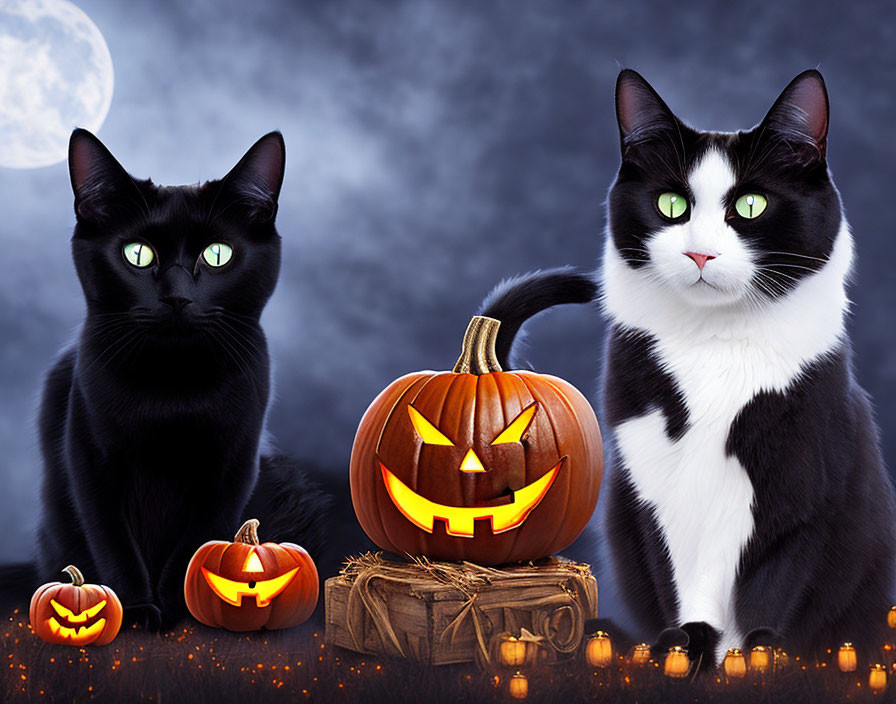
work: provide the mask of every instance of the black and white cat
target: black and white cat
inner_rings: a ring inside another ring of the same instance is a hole
[[[259,518],[265,539],[301,542],[315,557],[323,539],[327,498],[290,460],[265,454],[263,435],[270,391],[270,361],[259,317],[278,280],[281,243],[274,224],[285,161],[283,137],[277,132],[262,137],[223,179],[194,186],[164,187],[130,177],[98,139],[84,129],[73,132],[68,156],[77,220],[72,243],[73,260],[86,298],[87,314],[77,340],[63,352],[46,379],[40,414],[40,433],[44,467],[38,565],[39,577],[49,581],[67,564],[76,564],[91,580],[109,585],[119,594],[129,618],[155,628],[184,614],[183,579],[191,554],[206,540],[230,538],[246,517]]]
[[[609,195],[609,217],[599,296],[611,326],[604,377],[604,424],[612,429],[615,465],[605,500],[608,538],[620,587],[647,637],[664,646],[687,645],[691,658],[709,666],[731,647],[780,644],[798,653],[819,654],[848,640],[868,654],[884,644],[885,616],[893,595],[896,512],[893,487],[884,467],[868,397],[855,381],[845,323],[849,304],[845,289],[853,258],[853,240],[827,167],[828,98],[822,76],[814,69],[795,77],[756,128],[731,134],[695,131],[677,118],[640,74],[624,69],[615,90],[623,161]],[[488,301],[540,299],[547,305],[574,301],[583,276],[553,272],[553,292],[547,297],[538,274],[500,287]]]

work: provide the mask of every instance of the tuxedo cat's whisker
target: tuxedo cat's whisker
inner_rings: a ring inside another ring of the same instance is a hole
[[[764,254],[769,255],[781,255],[791,257],[795,257],[817,261],[823,264],[825,264],[831,260],[828,258],[805,255],[792,252],[788,252],[768,250],[764,250]]]

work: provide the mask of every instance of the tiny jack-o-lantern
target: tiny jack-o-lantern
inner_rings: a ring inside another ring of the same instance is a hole
[[[257,535],[258,521],[250,518],[238,531],[233,542],[211,541],[200,547],[192,557],[186,573],[184,591],[187,607],[195,618],[206,625],[236,631],[289,628],[301,624],[312,615],[318,599],[318,575],[314,562],[302,547],[289,543],[260,543]]]
[[[83,575],[75,566],[69,565],[63,571],[71,576],[72,583],[50,582],[39,587],[31,599],[29,615],[33,630],[41,638],[49,643],[81,646],[90,645],[103,645],[113,641],[119,631],[123,616],[122,605],[113,590],[103,585],[85,584]]]
[[[883,692],[887,687],[887,674],[886,667],[879,663],[877,663],[871,666],[869,674],[869,687],[873,693],[877,694]]]
[[[632,664],[638,667],[644,667],[649,663],[651,655],[651,648],[649,644],[645,643],[640,643],[635,645],[632,652],[631,660]]]
[[[838,668],[843,672],[854,672],[857,668],[857,654],[855,648],[851,642],[844,642],[838,650],[837,659]]]
[[[587,662],[593,667],[607,668],[612,662],[612,645],[608,634],[603,631],[598,631],[586,640],[585,653]]]
[[[508,687],[511,697],[515,699],[523,699],[527,698],[529,691],[528,680],[526,676],[519,672],[517,672],[510,678]]]
[[[730,679],[740,679],[745,677],[747,668],[746,663],[746,659],[742,651],[737,648],[732,648],[727,650],[726,656],[723,661],[723,669],[726,676]]]
[[[749,666],[752,671],[760,673],[766,673],[769,669],[771,662],[771,653],[769,649],[764,646],[758,645],[751,649]]]
[[[678,679],[683,678],[687,676],[690,668],[690,662],[686,650],[678,645],[670,648],[666,656],[664,667],[664,674],[668,677]]]
[[[892,606],[889,610],[887,616],[887,622],[889,627],[896,630],[896,606]]]
[[[528,371],[503,371],[494,351],[500,320],[478,316],[472,319],[465,336],[461,357],[451,372],[422,371],[398,378],[373,401],[359,424],[351,456],[350,481],[353,505],[360,524],[370,538],[383,549],[400,554],[424,555],[437,560],[469,561],[488,565],[539,559],[563,549],[579,535],[592,515],[598,496],[603,468],[600,431],[593,410],[579,391],[560,378]]]
[[[509,636],[500,643],[500,656],[502,664],[512,667],[518,667],[524,664],[526,657],[527,643],[514,636]]]

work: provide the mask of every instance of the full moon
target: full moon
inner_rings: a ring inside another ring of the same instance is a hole
[[[66,159],[68,142],[72,129],[79,125],[96,133],[103,122],[111,104],[114,81],[112,60],[103,36],[87,15],[67,0],[0,0],[0,166],[15,168],[31,168],[51,165]]]

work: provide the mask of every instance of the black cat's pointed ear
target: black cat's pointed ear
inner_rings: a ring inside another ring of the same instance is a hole
[[[74,203],[76,215],[79,220],[98,222],[108,216],[113,208],[127,206],[138,194],[134,181],[100,140],[86,129],[76,128],[70,138],[68,159],[71,183],[75,199]]]
[[[762,121],[761,126],[774,137],[788,144],[793,152],[794,158],[804,164],[824,162],[826,157],[827,139],[829,119],[829,101],[823,77],[816,69],[810,69],[800,74],[786,87]]]
[[[623,69],[619,74],[616,85],[616,110],[623,154],[631,145],[648,140],[658,132],[676,128],[678,120],[659,95],[641,75],[630,69]]]
[[[282,135],[278,130],[264,136],[253,145],[236,165],[223,179],[223,186],[231,196],[245,207],[250,220],[257,223],[268,222],[276,216],[278,199],[285,171],[285,145]]]

